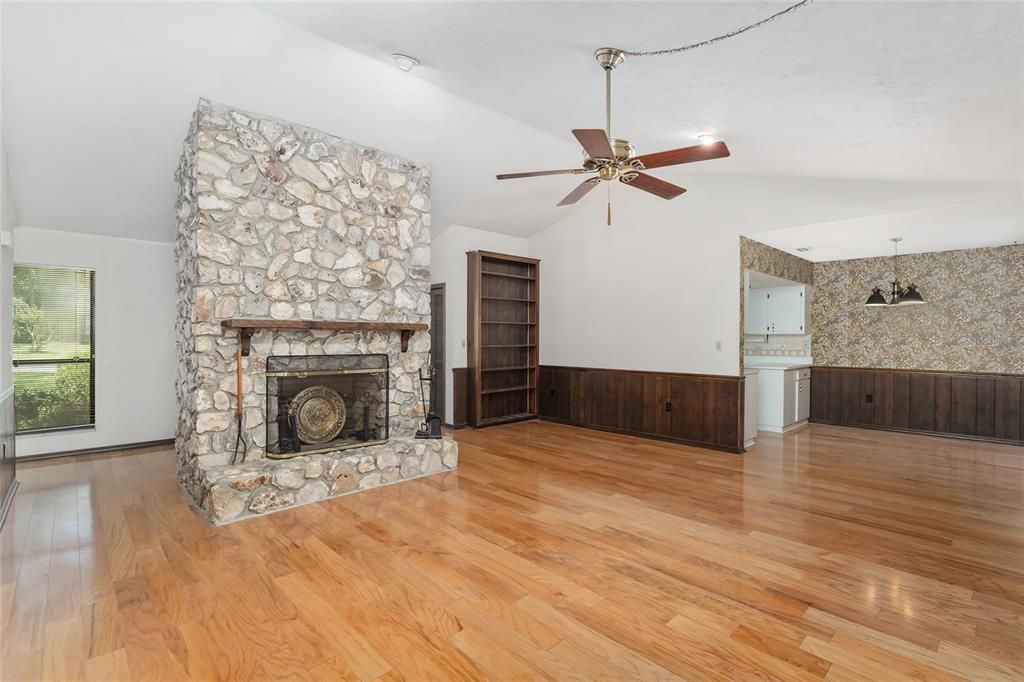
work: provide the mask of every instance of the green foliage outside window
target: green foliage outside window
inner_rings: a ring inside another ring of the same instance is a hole
[[[25,265],[14,265],[14,370],[15,400],[18,432],[89,425],[94,423],[92,326],[93,318],[93,272],[88,270]]]

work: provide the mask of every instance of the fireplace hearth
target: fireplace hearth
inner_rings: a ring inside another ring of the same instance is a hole
[[[267,456],[278,460],[309,454],[381,444],[389,439],[389,360],[386,354],[338,355],[268,357],[266,370],[267,392]]]

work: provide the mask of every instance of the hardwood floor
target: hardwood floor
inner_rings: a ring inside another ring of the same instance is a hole
[[[210,528],[186,502],[174,479],[174,456],[166,449],[19,465],[22,487],[0,540],[1,679],[304,679],[569,679],[1024,680],[1024,448],[817,425],[783,437],[763,436],[756,450],[743,457],[546,423],[528,422],[457,434],[461,447],[460,470],[219,528]]]

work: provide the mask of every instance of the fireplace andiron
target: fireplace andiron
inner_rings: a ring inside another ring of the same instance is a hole
[[[425,397],[423,383],[428,380],[432,385],[434,369],[432,364],[428,371],[428,377],[424,377],[422,368],[419,369],[419,373],[421,400],[424,414],[424,421],[414,437],[418,439],[438,439],[442,438],[441,425],[441,419],[431,412],[428,412]]]

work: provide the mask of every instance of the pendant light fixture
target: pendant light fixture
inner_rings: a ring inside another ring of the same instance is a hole
[[[874,287],[871,294],[865,303],[866,306],[883,306],[900,305],[923,304],[925,301],[915,285],[911,283],[904,289],[901,284],[898,273],[898,243],[902,241],[902,237],[894,237],[889,239],[894,243],[893,270],[893,279],[891,283],[891,298],[887,301],[880,287]]]

